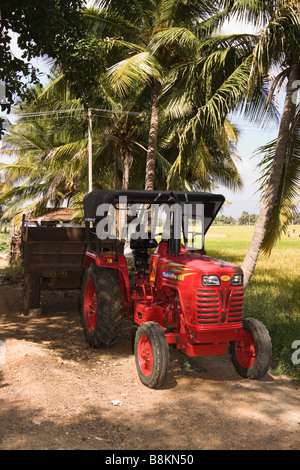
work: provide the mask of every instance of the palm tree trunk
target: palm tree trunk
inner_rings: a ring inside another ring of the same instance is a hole
[[[117,147],[116,145],[115,151],[114,170],[113,188],[114,190],[118,190],[121,189],[121,182],[118,176],[118,168],[119,156],[119,152]]]
[[[123,163],[123,172],[122,185],[122,189],[127,190],[128,190],[129,184],[129,161],[126,157]]]
[[[158,100],[159,94],[161,90],[161,85],[159,81],[153,78],[152,92],[151,113],[149,136],[148,142],[147,159],[146,165],[145,186],[145,190],[153,190],[154,188],[155,171],[156,157],[156,152],[158,131],[159,117],[158,104]]]
[[[121,148],[120,151],[120,157],[122,169],[122,189],[127,190],[128,190],[129,184],[129,176],[130,170],[133,160],[133,158],[130,150],[126,148]]]
[[[289,145],[290,137],[289,131],[295,115],[296,105],[293,99],[294,83],[300,77],[300,64],[296,64],[291,67],[291,71],[289,77],[286,94],[283,112],[280,124],[276,150],[273,162],[268,185],[261,207],[260,213],[255,228],[252,240],[248,251],[241,267],[244,273],[244,289],[246,289],[253,274],[264,237],[266,233],[268,223],[276,201],[281,178],[284,166],[286,154]]]

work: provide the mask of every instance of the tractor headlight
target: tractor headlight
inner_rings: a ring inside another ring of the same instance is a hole
[[[236,274],[232,276],[230,283],[230,285],[235,286],[239,286],[243,285],[243,275],[241,274]]]
[[[220,284],[220,280],[218,276],[216,275],[203,275],[202,278],[202,282],[203,286],[219,286]]]

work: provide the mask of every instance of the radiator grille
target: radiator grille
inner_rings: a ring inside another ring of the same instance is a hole
[[[243,309],[243,290],[241,289],[232,290],[232,289],[221,291],[223,290],[207,290],[196,288],[196,309],[197,321],[199,325],[207,325],[230,324],[241,321]]]
[[[243,289],[239,289],[232,291],[230,298],[228,314],[228,323],[233,323],[239,321],[241,321],[243,312]]]
[[[206,325],[211,324],[219,324],[219,319],[221,307],[220,302],[220,298],[217,291],[206,291],[197,289],[196,300],[196,310],[197,314],[198,324]]]

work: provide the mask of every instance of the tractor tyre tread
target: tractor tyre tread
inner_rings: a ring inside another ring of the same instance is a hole
[[[158,323],[151,321],[147,321],[138,327],[135,337],[135,346],[134,344],[136,366],[141,380],[147,387],[156,389],[161,387],[165,381],[169,368],[170,361],[169,352],[169,348],[165,334],[162,328]],[[145,376],[142,372],[139,364],[139,360],[137,351],[138,347],[138,343],[142,335],[145,335],[150,339],[153,352],[153,368],[149,376]]]
[[[231,356],[232,362],[237,372],[244,378],[255,380],[261,379],[267,372],[270,366],[272,355],[272,345],[269,333],[265,325],[259,320],[255,318],[245,318],[243,321],[243,328],[251,333],[254,339],[255,345],[255,351],[256,355],[254,363],[248,369],[243,367],[238,360],[235,353],[235,342],[230,343],[229,352]]]
[[[116,269],[97,267],[94,263],[90,263],[86,269],[83,278],[81,296],[81,319],[84,326],[85,335],[91,347],[98,348],[106,348],[116,343],[120,335],[123,317],[122,312],[122,293],[120,288],[118,275]],[[93,332],[88,331],[85,324],[84,305],[84,293],[86,282],[90,278],[92,279],[96,290],[98,309],[96,326]]]

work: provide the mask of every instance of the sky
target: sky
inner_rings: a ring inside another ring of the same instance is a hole
[[[221,214],[238,218],[244,210],[249,213],[259,213],[259,202],[258,185],[256,182],[259,177],[259,172],[257,168],[259,157],[253,155],[257,148],[266,144],[277,137],[278,133],[278,127],[272,124],[269,128],[263,130],[258,126],[246,120],[242,116],[232,115],[231,122],[237,126],[240,132],[240,138],[237,147],[237,153],[242,160],[235,163],[241,175],[244,184],[242,189],[235,192],[222,186],[217,187],[214,192],[223,194],[227,202],[223,207]],[[259,27],[255,25],[249,25],[236,21],[232,21],[225,24],[222,28],[223,34],[244,33],[256,33]],[[45,82],[48,66],[42,59],[34,59],[33,64],[45,75],[41,75],[41,81]],[[17,36],[13,35],[12,50],[15,55],[20,57],[21,53],[17,45]]]
[[[235,192],[224,187],[220,186],[217,191],[221,192],[225,197],[228,203],[223,206],[222,214],[227,216],[238,217],[244,212],[259,214],[259,193],[257,193],[259,186],[256,181],[260,176],[259,169],[256,167],[260,160],[259,156],[254,155],[256,150],[260,147],[277,138],[278,134],[278,128],[273,125],[268,129],[261,130],[259,126],[249,122],[238,116],[233,116],[231,120],[240,130],[240,138],[237,147],[237,153],[242,160],[236,163],[244,184],[242,189]]]

